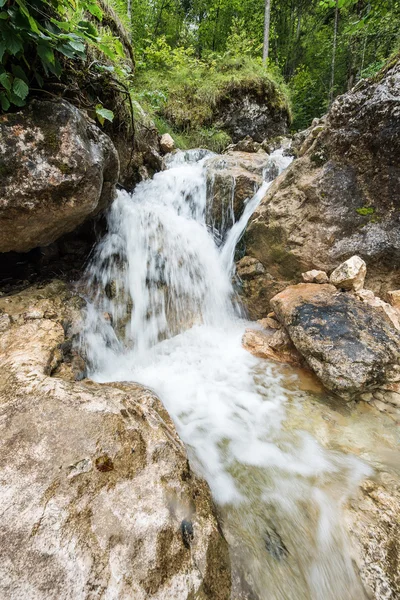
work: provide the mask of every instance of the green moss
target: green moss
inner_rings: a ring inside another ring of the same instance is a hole
[[[223,131],[221,125],[217,123],[219,107],[229,104],[240,95],[250,92],[266,99],[272,112],[288,114],[290,120],[291,112],[288,93],[285,84],[263,66],[261,62],[249,57],[238,59],[218,57],[209,63],[192,57],[169,68],[145,70],[137,74],[132,94],[134,99],[138,101],[156,122],[160,119],[182,149],[199,145],[219,151],[230,142],[229,136]],[[177,139],[177,133],[182,136],[182,145]]]
[[[54,162],[55,166],[64,174],[69,175],[67,174],[72,174],[74,171],[74,167],[66,163],[58,162]]]
[[[316,148],[312,155],[311,154],[310,159],[314,164],[315,166],[319,167],[323,165],[328,159],[328,157],[326,149],[324,146],[320,145],[320,146]]]
[[[374,207],[369,207],[365,206],[357,209],[356,210],[356,211],[359,215],[364,216],[374,215],[375,209]]]

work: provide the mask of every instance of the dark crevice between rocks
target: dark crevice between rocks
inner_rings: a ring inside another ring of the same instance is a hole
[[[79,280],[89,259],[94,246],[105,233],[107,228],[105,216],[103,215],[84,223],[71,233],[65,235],[55,242],[47,246],[35,248],[25,253],[10,252],[6,253],[0,253],[0,295],[16,293],[34,284],[48,282],[54,279],[60,279],[68,283]]]

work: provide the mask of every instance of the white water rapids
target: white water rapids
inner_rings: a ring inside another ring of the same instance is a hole
[[[248,322],[242,319],[232,284],[235,247],[251,215],[270,184],[266,182],[253,198],[248,201],[242,217],[229,231],[221,245],[216,244],[218,237],[206,224],[206,184],[204,152],[177,153],[169,162],[168,169],[137,186],[133,194],[120,191],[108,214],[108,232],[97,248],[87,273],[87,288],[90,292],[86,322],[82,336],[93,379],[102,382],[122,380],[139,382],[154,389],[164,403],[189,451],[192,462],[208,481],[222,516],[224,530],[230,544],[233,564],[250,595],[240,597],[264,600],[359,600],[365,597],[354,570],[340,522],[341,508],[368,470],[364,463],[351,456],[323,449],[309,433],[290,430],[285,425],[286,408],[291,396],[283,384],[282,371],[272,363],[255,358],[242,348],[241,339]],[[278,150],[270,158],[282,170],[291,162]]]

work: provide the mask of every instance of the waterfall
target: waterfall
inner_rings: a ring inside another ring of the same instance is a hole
[[[206,161],[210,154],[204,151],[188,151],[169,157],[166,170],[137,186],[132,194],[120,191],[108,214],[108,232],[96,248],[84,280],[88,301],[87,313],[81,339],[90,367],[90,376],[97,381],[137,381],[154,389],[164,403],[188,449],[192,463],[206,478],[221,511],[234,562],[246,575],[249,584],[261,600],[349,600],[364,598],[345,545],[346,541],[340,525],[340,508],[369,469],[359,460],[323,449],[312,436],[300,431],[287,431],[284,425],[289,395],[284,385],[282,372],[272,363],[255,358],[242,348],[241,339],[248,323],[234,310],[237,303],[232,283],[235,247],[251,216],[271,182],[266,180],[256,195],[248,200],[242,216],[222,239],[206,223]],[[269,173],[283,170],[291,161],[279,150],[271,155]]]

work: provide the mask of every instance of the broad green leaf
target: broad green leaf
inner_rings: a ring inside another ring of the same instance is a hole
[[[96,111],[96,115],[101,125],[103,125],[105,120],[112,122],[114,118],[114,113],[110,110],[105,108],[101,105],[97,105],[95,111]]]
[[[43,87],[44,83],[43,77],[40,74],[40,73],[35,70],[34,69],[34,74],[37,82],[38,82],[39,87]]]
[[[123,58],[125,55],[123,47],[121,42],[117,39],[115,41],[115,48],[118,55]]]
[[[4,92],[1,92],[0,95],[0,103],[3,111],[7,111],[8,110],[10,106],[10,102],[7,96]]]
[[[77,41],[73,39],[69,41],[69,45],[76,51],[82,53],[85,51],[85,46],[83,42],[81,41]]]
[[[101,21],[103,17],[103,13],[99,6],[97,4],[93,3],[94,4],[88,4],[86,7],[89,12],[99,20]]]
[[[0,83],[9,93],[11,90],[12,84],[9,73],[3,72],[0,76]]]
[[[9,17],[8,13],[4,11],[1,11],[0,14],[0,20],[7,20]]]
[[[6,4],[7,0],[0,0],[0,8],[4,6]]]
[[[12,65],[11,68],[12,72],[14,76],[19,78],[23,80],[28,86],[29,82],[29,81],[27,76],[23,69],[18,65]]]
[[[106,56],[112,60],[115,60],[116,56],[116,53],[110,48],[108,44],[104,43],[99,43],[98,47]]]
[[[29,88],[27,84],[21,79],[17,77],[15,77],[13,83],[12,89],[13,93],[17,96],[22,100],[25,100],[29,92]]]
[[[70,31],[71,29],[71,23],[69,22],[65,22],[59,21],[55,19],[51,19],[51,22],[56,25],[59,29],[66,31]]]
[[[55,61],[54,53],[51,47],[47,44],[38,44],[37,49],[38,54],[42,61],[48,65],[54,65]]]
[[[76,56],[76,51],[72,48],[71,48],[69,44],[62,44],[57,46],[57,50],[65,56],[73,60]]]
[[[0,63],[3,59],[4,54],[6,50],[6,48],[4,42],[0,42]]]
[[[8,29],[8,30],[3,31],[3,39],[7,50],[11,55],[15,55],[23,49],[22,41],[19,35],[12,31]]]
[[[11,92],[9,96],[11,103],[19,107],[21,107],[25,106],[25,102],[24,99],[21,98],[12,92]]]
[[[81,21],[78,23],[78,27],[83,30],[86,35],[97,38],[98,34],[98,33],[96,29],[93,25],[93,24],[87,21]]]

